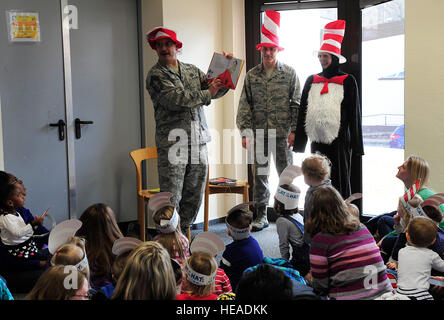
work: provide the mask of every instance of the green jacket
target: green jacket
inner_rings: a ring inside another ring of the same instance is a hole
[[[263,129],[266,135],[268,129],[276,129],[276,137],[287,137],[290,133],[296,129],[298,109],[301,95],[300,83],[295,70],[291,67],[278,61],[277,65],[270,78],[267,79],[263,64],[258,65],[248,72],[245,79],[237,113],[236,125],[241,132],[246,129],[252,129],[255,133],[257,129]]]

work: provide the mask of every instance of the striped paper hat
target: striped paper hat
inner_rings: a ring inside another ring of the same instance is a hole
[[[131,251],[137,247],[138,245],[142,243],[142,241],[136,238],[130,237],[123,237],[114,241],[112,249],[112,253],[117,256],[118,256],[126,252]]]
[[[217,234],[210,232],[200,232],[193,240],[190,246],[191,253],[200,252],[204,252],[210,254],[211,256],[215,256],[219,253],[225,250],[225,245],[223,241]]]
[[[173,207],[175,206],[171,203],[170,198],[174,195],[169,192],[160,192],[151,197],[148,203],[149,209],[153,211],[153,215],[162,208],[169,206]],[[177,227],[179,220],[179,215],[174,207],[174,212],[170,220],[166,220],[162,219],[159,224],[155,224],[157,230],[163,233],[171,233],[175,231]]]
[[[418,179],[405,193],[401,200],[402,201],[404,205],[410,200],[414,197],[418,190],[419,189],[420,179]]]
[[[75,219],[69,219],[71,220],[66,220],[60,223],[54,227],[51,231],[49,235],[48,242],[48,249],[51,254],[54,254],[58,248],[65,244],[69,242],[71,238],[75,236],[76,232],[81,228],[82,224],[81,220]]]
[[[417,196],[417,191],[419,190],[420,180],[419,178],[405,193],[404,195],[400,197],[400,200],[405,209],[414,217],[419,216],[423,216],[428,217],[425,213],[422,208],[422,204],[418,204],[417,206],[412,205],[413,200],[412,202],[411,200],[415,198],[415,196],[420,198],[421,199],[422,199],[419,194]]]
[[[422,203],[421,204],[422,207],[429,206],[439,207],[440,205],[444,203],[444,193],[439,193],[429,197]]]
[[[339,63],[346,63],[346,58],[341,55],[341,45],[344,37],[345,31],[345,24],[346,24],[345,20],[336,20],[325,25],[323,32],[323,40],[320,48],[317,52],[325,52],[334,55],[339,58]]]
[[[292,210],[298,208],[298,202],[300,194],[300,191],[298,187],[294,186],[298,192],[292,192],[281,187],[281,186],[286,184],[291,185],[294,179],[298,176],[302,175],[302,170],[300,167],[293,165],[288,165],[282,172],[279,178],[279,185],[275,194],[275,198],[280,202],[284,204],[285,210]]]
[[[263,47],[277,47],[280,52],[285,49],[279,46],[280,15],[280,13],[275,11],[265,11],[264,19],[261,31],[261,43],[256,46],[256,49],[259,50]]]

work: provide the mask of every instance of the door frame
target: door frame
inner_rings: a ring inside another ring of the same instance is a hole
[[[67,165],[68,175],[67,179],[68,183],[68,217],[71,219],[78,218],[79,214],[77,206],[77,191],[75,161],[75,138],[74,117],[72,87],[71,57],[70,36],[69,12],[64,11],[69,4],[69,0],[60,0],[62,38],[63,53],[64,79],[65,113],[66,127]],[[142,25],[142,15],[141,10],[142,0],[131,0],[136,2],[136,7],[138,46],[138,62],[139,98],[140,120],[140,131],[141,143],[140,148],[146,147],[145,128],[145,109],[143,79],[143,56],[142,52],[143,48]],[[144,187],[146,184],[146,178],[144,173],[141,180]],[[142,172],[146,171],[143,163]],[[128,158],[130,162],[129,154]]]

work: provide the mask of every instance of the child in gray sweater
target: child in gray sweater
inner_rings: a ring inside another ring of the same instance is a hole
[[[308,221],[310,214],[312,202],[312,196],[314,192],[320,187],[326,185],[331,185],[331,180],[329,179],[331,170],[331,163],[329,159],[323,155],[316,153],[308,157],[303,160],[302,165],[302,173],[304,176],[304,181],[309,187],[306,193],[303,213],[304,221]],[[304,241],[309,244],[311,241],[309,234],[304,234]]]

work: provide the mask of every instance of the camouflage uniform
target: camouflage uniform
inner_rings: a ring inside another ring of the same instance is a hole
[[[156,127],[155,138],[158,155],[158,171],[160,190],[171,192],[173,196],[172,201],[176,206],[180,216],[182,232],[191,226],[195,219],[201,204],[206,181],[208,166],[208,156],[206,143],[211,140],[203,108],[204,105],[210,105],[212,97],[208,89],[210,84],[205,81],[205,74],[196,66],[178,61],[179,67],[179,75],[170,67],[158,63],[152,67],[147,76],[146,86],[154,105]],[[222,97],[227,91],[221,89],[214,98]],[[170,133],[172,141],[168,140]]]
[[[241,132],[247,129],[252,129],[254,134],[254,175],[255,179],[253,192],[257,210],[257,217],[252,227],[259,230],[268,225],[266,213],[266,208],[269,201],[268,178],[269,162],[261,163],[257,156],[256,149],[259,148],[259,152],[263,151],[264,156],[268,157],[271,153],[279,175],[283,169],[292,163],[292,155],[287,145],[288,135],[296,129],[298,107],[300,102],[300,84],[295,69],[278,61],[276,67],[268,79],[262,64],[256,66],[247,73],[237,113],[237,126]],[[268,150],[269,139],[275,143],[275,150]]]

